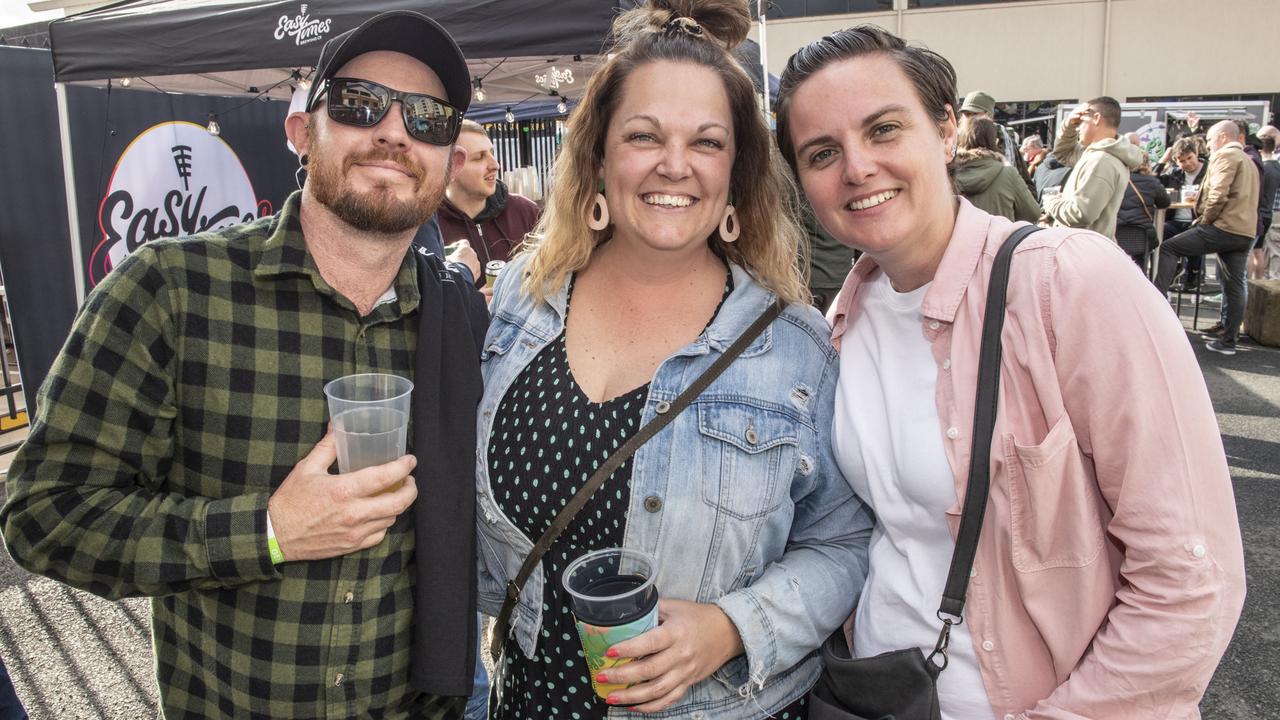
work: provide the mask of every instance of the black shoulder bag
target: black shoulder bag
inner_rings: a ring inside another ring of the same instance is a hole
[[[509,621],[525,584],[542,558],[590,498],[615,471],[646,442],[671,422],[736,359],[757,336],[780,315],[784,308],[782,300],[775,300],[718,358],[666,407],[659,407],[656,417],[642,427],[604,462],[561,510],[531,550],[514,579],[508,582],[504,603],[496,620],[490,646],[490,655],[496,661],[499,657],[504,639],[509,633]]]
[[[971,458],[962,518],[938,616],[943,625],[933,651],[927,656],[917,647],[892,651],[868,658],[853,659],[842,628],[837,630],[820,649],[825,668],[809,697],[809,720],[941,720],[936,680],[947,665],[951,626],[963,622],[962,610],[988,498],[990,474],[990,449],[997,409],[1001,351],[1001,335],[1005,314],[1005,302],[1012,252],[1023,239],[1041,228],[1026,225],[1014,231],[997,252],[991,273],[983,323]]]

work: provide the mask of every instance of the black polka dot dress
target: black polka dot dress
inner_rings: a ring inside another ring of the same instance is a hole
[[[649,388],[647,384],[603,403],[592,402],[572,379],[563,332],[530,362],[506,393],[495,416],[488,449],[490,480],[495,499],[506,516],[527,536],[536,540],[599,466],[638,430]],[[507,638],[500,667],[496,668],[489,706],[493,720],[530,720],[548,718],[583,720],[606,718],[609,706],[595,695],[581,650],[568,597],[560,581],[564,568],[589,551],[623,545],[630,492],[631,462],[629,458],[606,480],[544,556],[543,622],[534,659],[525,658],[513,639]],[[798,720],[805,716],[795,704],[777,717]]]

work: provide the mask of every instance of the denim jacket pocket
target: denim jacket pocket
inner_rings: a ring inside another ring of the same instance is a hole
[[[1005,434],[1003,440],[1005,463],[1009,486],[1013,565],[1019,572],[1032,572],[1053,568],[1084,567],[1095,561],[1104,546],[1105,536],[1095,479],[1079,448],[1069,416],[1064,413],[1038,445],[1028,446],[1018,445],[1012,434]]]
[[[799,422],[788,414],[742,402],[710,401],[698,403],[698,421],[703,450],[702,477],[703,498],[706,503],[735,518],[748,519],[766,515],[778,507],[782,499],[779,489],[782,477],[790,477],[794,470],[799,442]]]
[[[486,362],[495,356],[505,355],[510,349],[522,332],[522,328],[518,325],[495,318],[492,322],[484,344],[484,348],[481,353],[481,361]]]

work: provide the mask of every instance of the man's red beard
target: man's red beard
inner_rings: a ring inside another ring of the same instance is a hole
[[[446,162],[443,175],[434,182],[429,173],[406,154],[377,149],[361,155],[344,157],[340,169],[330,160],[324,147],[313,147],[308,167],[308,184],[315,198],[330,209],[337,217],[357,230],[383,234],[397,234],[420,227],[434,214],[443,199],[450,168]],[[414,179],[413,198],[407,201],[398,199],[389,185],[377,183],[371,191],[359,192],[353,190],[347,180],[349,170],[358,163],[394,161]]]

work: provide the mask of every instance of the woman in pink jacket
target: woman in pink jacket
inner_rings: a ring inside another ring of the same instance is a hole
[[[1191,718],[1235,627],[1244,597],[1243,556],[1230,478],[1214,412],[1184,330],[1168,305],[1113,242],[1091,231],[1056,228],[1035,233],[1014,252],[1004,328],[999,403],[991,454],[990,493],[961,623],[952,630],[950,664],[939,678],[942,718]],[[870,552],[870,574],[853,619],[853,654],[862,658],[913,645],[929,651],[938,635],[937,609],[955,543],[969,460],[981,326],[994,253],[1017,225],[979,210],[955,195],[948,169],[956,151],[955,73],[946,59],[869,25],[832,34],[796,52],[783,75],[778,102],[778,142],[823,226],[838,240],[863,251],[830,313],[842,359],[832,441],[844,474],[879,517]]]

